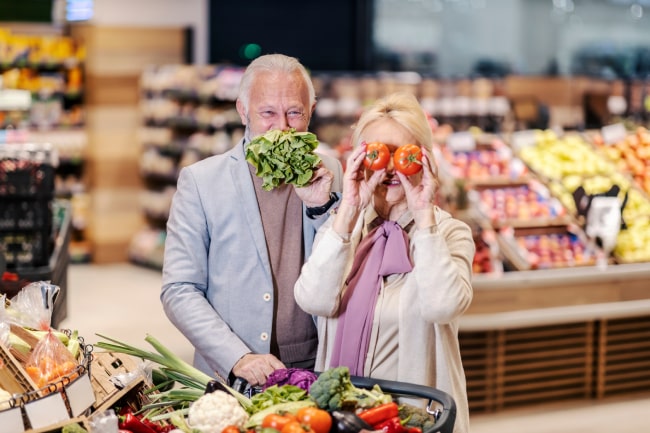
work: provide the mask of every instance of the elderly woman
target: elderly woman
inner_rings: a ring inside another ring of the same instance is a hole
[[[416,98],[407,93],[396,93],[379,100],[364,112],[356,125],[352,139],[355,146],[347,161],[343,183],[343,197],[335,213],[319,230],[312,254],[303,267],[295,288],[296,301],[305,311],[318,317],[319,344],[315,369],[319,371],[338,366],[348,366],[354,375],[426,385],[450,393],[457,405],[456,433],[469,432],[469,421],[465,379],[458,342],[458,320],[472,302],[471,272],[475,247],[470,227],[436,206],[434,198],[438,182],[433,156],[431,127]],[[421,171],[407,176],[396,169],[392,153],[405,144],[416,144],[421,152]],[[385,169],[371,170],[365,167],[364,159],[370,158],[366,148],[379,142],[388,146],[391,157]]]

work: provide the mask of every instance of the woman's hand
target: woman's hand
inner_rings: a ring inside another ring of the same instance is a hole
[[[343,185],[342,198],[334,224],[334,229],[341,234],[345,234],[350,233],[361,210],[368,206],[371,201],[372,195],[376,187],[383,179],[385,175],[386,169],[374,171],[370,178],[366,180],[365,175],[365,168],[362,164],[366,154],[366,143],[364,141],[352,151],[346,163],[346,169],[343,178]]]
[[[396,170],[396,172],[405,191],[408,207],[413,215],[417,228],[426,228],[434,226],[436,223],[434,213],[434,203],[435,195],[438,183],[433,173],[429,151],[422,147],[422,164],[423,166],[421,179],[419,183],[415,185],[411,183],[409,177]]]

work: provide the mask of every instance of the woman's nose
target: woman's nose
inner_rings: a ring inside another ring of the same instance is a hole
[[[386,167],[387,172],[393,172],[395,167],[394,164],[393,157],[394,159],[394,153],[391,153],[389,157],[388,163]]]

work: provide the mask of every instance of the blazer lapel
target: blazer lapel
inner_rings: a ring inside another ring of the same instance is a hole
[[[269,284],[272,284],[271,270],[264,232],[259,209],[253,184],[250,178],[248,163],[245,159],[244,148],[244,144],[242,140],[233,150],[230,155],[230,160],[229,167],[235,187],[245,218],[242,222],[242,230],[249,230],[253,239],[258,255],[259,259],[263,266],[269,280]]]

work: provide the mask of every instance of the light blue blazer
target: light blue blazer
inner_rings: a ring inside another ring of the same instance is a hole
[[[259,210],[242,142],[223,154],[213,156],[181,169],[167,224],[161,295],[164,310],[170,320],[195,348],[194,365],[210,375],[217,373],[226,380],[234,364],[247,352],[269,353],[272,328],[274,293],[268,253]],[[317,229],[327,218],[327,214],[317,220],[306,217],[303,210],[303,233],[305,257],[309,255]],[[341,192],[342,166],[336,159],[322,154],[323,163],[334,173],[333,191]]]

